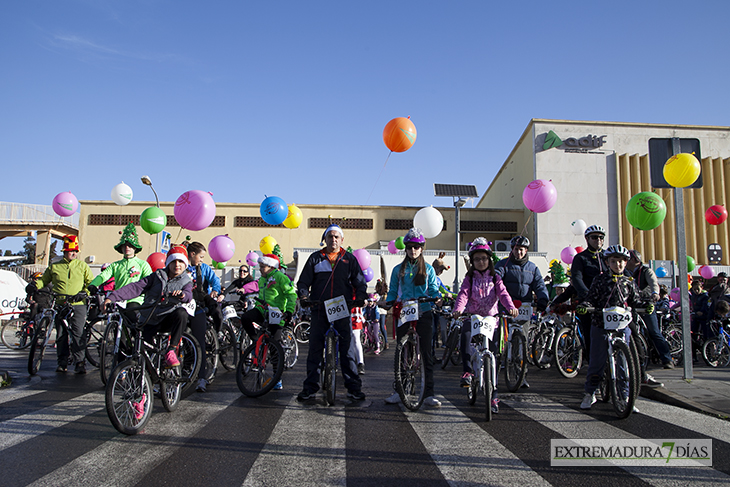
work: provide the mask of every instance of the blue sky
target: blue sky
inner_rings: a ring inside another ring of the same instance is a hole
[[[218,202],[260,203],[268,194],[299,204],[451,205],[451,199],[433,197],[433,183],[475,184],[481,196],[532,118],[714,125],[728,126],[728,25],[730,3],[721,0],[690,3],[677,1],[551,2],[429,1],[407,2],[241,1],[27,0],[0,2],[0,163],[5,181],[0,201],[50,204],[56,193],[70,190],[80,199],[108,200],[113,186],[123,180],[133,188],[135,200],[154,200],[151,191],[140,183],[140,175],[149,174],[162,201],[172,201],[189,189],[211,191]],[[393,153],[378,180],[389,152],[382,142],[382,129],[391,118],[410,115],[419,135],[409,152]]]

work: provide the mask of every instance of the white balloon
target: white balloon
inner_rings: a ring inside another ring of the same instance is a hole
[[[431,206],[420,209],[415,216],[413,222],[415,227],[421,229],[425,238],[433,238],[440,234],[443,228],[443,217],[439,211],[432,206]]]
[[[578,220],[573,221],[571,225],[571,229],[573,234],[579,236],[583,235],[586,229],[587,229],[587,225],[585,221],[581,219],[576,219]]]
[[[111,198],[116,205],[124,206],[128,204],[132,201],[133,193],[132,188],[123,182],[114,186],[111,192]]]

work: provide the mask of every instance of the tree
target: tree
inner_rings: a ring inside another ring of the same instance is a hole
[[[36,247],[36,241],[33,236],[29,236],[24,240],[24,244],[23,248],[18,255],[23,255],[26,257],[22,262],[23,265],[30,265],[35,263]]]

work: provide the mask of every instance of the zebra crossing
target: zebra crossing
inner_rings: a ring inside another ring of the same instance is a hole
[[[467,405],[464,390],[459,388],[454,371],[437,371],[437,389],[443,407],[412,412],[398,406],[385,405],[381,399],[388,395],[390,359],[370,364],[363,385],[369,400],[361,404],[347,403],[341,390],[335,407],[325,407],[321,398],[301,405],[295,398],[304,370],[295,370],[285,373],[285,390],[256,399],[243,397],[237,389],[234,374],[221,374],[207,394],[194,394],[183,400],[177,412],[165,413],[158,401],[145,431],[131,438],[117,433],[107,419],[102,386],[96,377],[68,375],[58,378],[48,373],[42,380],[0,390],[0,486],[103,485],[196,485],[207,484],[246,486],[461,485],[591,485],[607,478],[622,485],[730,485],[730,422],[642,399],[637,404],[641,412],[622,422],[614,418],[608,406],[584,413],[551,386],[540,389],[541,378],[531,376],[532,390],[502,395],[502,408],[491,423],[484,423],[482,398],[473,406]],[[605,467],[598,469],[550,467],[549,448],[551,438],[713,438],[713,467]]]

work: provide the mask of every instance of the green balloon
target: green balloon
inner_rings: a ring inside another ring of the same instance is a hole
[[[143,211],[140,217],[140,225],[144,231],[150,234],[156,234],[162,231],[165,227],[167,223],[167,218],[163,210],[155,206],[156,207],[149,207]]]
[[[691,256],[688,255],[687,258],[687,271],[690,272],[695,269],[696,265],[695,259]]]
[[[395,241],[395,245],[396,249],[402,250],[405,249],[405,246],[403,237],[398,237]]]
[[[640,192],[632,197],[629,201],[626,207],[626,215],[627,219],[632,226],[639,230],[651,230],[658,227],[662,223],[666,216],[666,206],[663,200],[658,194],[651,192]]]

